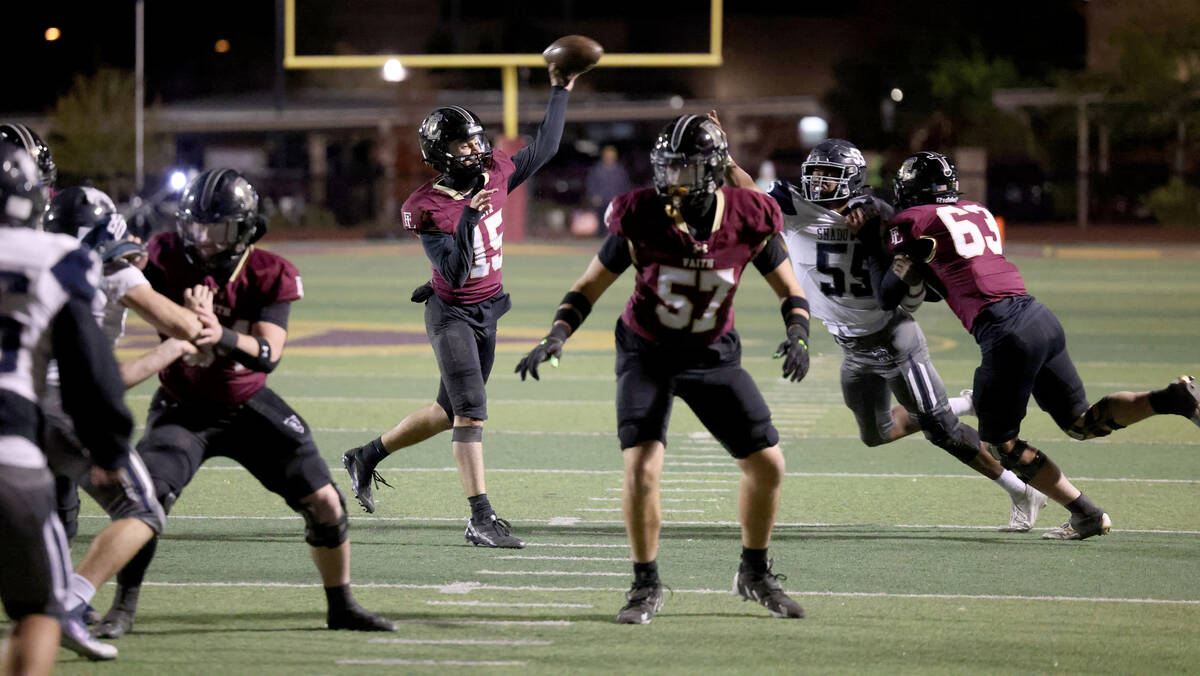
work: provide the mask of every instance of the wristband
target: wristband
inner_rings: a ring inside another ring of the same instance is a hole
[[[227,327],[222,327],[222,333],[220,339],[214,344],[213,349],[217,354],[224,356],[236,349],[238,341],[238,333]]]
[[[793,314],[792,310],[799,309],[809,312],[809,304],[806,298],[801,296],[790,296],[782,301],[780,309],[785,322],[790,320],[790,318]]]

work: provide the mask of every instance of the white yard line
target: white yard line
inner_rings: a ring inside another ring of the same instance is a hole
[[[522,667],[528,665],[528,661],[479,661],[415,659],[379,658],[377,659],[347,659],[337,660],[336,664],[345,665],[396,666],[430,666],[453,667],[488,667],[509,666]]]
[[[813,522],[776,522],[775,527],[816,528],[864,528],[871,527],[917,529],[978,530],[995,531],[997,525],[925,524],[900,524]],[[270,521],[299,521],[301,516],[217,515],[170,515],[169,520],[247,520]],[[464,517],[400,517],[350,516],[353,521],[420,522],[462,522]],[[556,524],[554,519],[518,519],[522,522],[551,525],[615,525],[624,524],[623,520],[586,520],[573,517],[566,517],[571,520],[571,524]],[[1170,535],[1200,535],[1200,530],[1180,529],[1112,529],[1112,533],[1163,534]],[[714,526],[740,528],[740,524],[735,521],[676,520],[672,521],[663,521],[663,525]],[[79,515],[81,519],[109,519],[106,514]],[[569,545],[544,544],[536,546],[566,546],[577,547],[598,545],[573,544]],[[1034,528],[1033,531],[1047,531],[1051,527]],[[626,545],[606,545],[620,548]]]
[[[930,599],[998,601],[1045,601],[1146,604],[1151,605],[1200,605],[1200,599],[1170,599],[1103,597],[1086,597],[1051,595],[995,595],[871,592],[813,591],[785,589],[789,595],[816,597]],[[622,592],[628,589],[624,587],[547,587],[531,585],[511,586],[471,582],[467,583],[454,583],[468,588],[472,591],[529,592],[567,593],[572,592]],[[156,587],[201,588],[211,587],[240,588],[321,588],[321,583],[231,582],[157,582],[145,581],[142,585]],[[390,583],[356,583],[354,587],[439,591],[453,585],[425,585]],[[731,595],[730,589],[673,589],[674,594]],[[433,621],[433,623],[463,623],[468,621],[456,620]],[[554,621],[558,627],[565,621]]]
[[[584,577],[629,577],[629,572],[614,572],[594,571],[590,572],[578,571],[558,571],[552,570],[540,571],[524,570],[502,571],[483,569],[475,571],[475,574],[484,575],[519,576],[561,576]]]
[[[591,557],[569,556],[523,555],[501,555],[493,558],[507,560],[541,560],[564,561],[606,561],[629,562],[628,557]]]
[[[520,608],[574,608],[587,609],[595,607],[591,604],[579,603],[515,603],[471,601],[450,601],[430,600],[425,602],[427,605],[446,606],[487,607]]]
[[[496,646],[545,646],[552,645],[552,641],[530,640],[519,639],[511,640],[497,639],[493,640],[481,639],[416,639],[394,638],[377,638],[366,641],[370,644],[428,645],[473,645]]]

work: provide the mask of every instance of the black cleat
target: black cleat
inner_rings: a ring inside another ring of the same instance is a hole
[[[391,632],[396,630],[395,624],[391,621],[363,608],[355,603],[337,612],[330,610],[327,614],[327,628],[331,630],[339,630],[385,632]]]
[[[101,619],[96,628],[95,635],[100,638],[115,639],[131,632],[134,622],[135,611],[114,607]]]
[[[663,587],[659,579],[651,582],[634,582],[629,592],[625,594],[627,602],[621,609],[617,615],[616,622],[620,624],[649,624],[657,611],[661,610],[664,602]]]
[[[1063,540],[1082,540],[1093,536],[1109,534],[1112,524],[1109,514],[1101,512],[1086,516],[1072,515],[1069,521],[1059,527],[1051,529],[1042,535],[1042,539]]]
[[[786,576],[773,574],[769,562],[767,571],[761,574],[739,571],[735,576],[733,583],[733,592],[746,601],[754,601],[767,608],[772,616],[778,618],[805,618],[805,612],[799,604],[784,593],[780,581],[786,580]]]
[[[392,487],[373,467],[368,467],[361,457],[363,447],[355,447],[345,452],[342,457],[343,464],[349,474],[352,488],[355,498],[367,513],[375,513],[372,484]]]
[[[498,548],[509,548],[520,549],[526,546],[524,542],[511,534],[511,523],[492,514],[489,520],[480,523],[470,518],[465,531],[465,541],[474,545]]]

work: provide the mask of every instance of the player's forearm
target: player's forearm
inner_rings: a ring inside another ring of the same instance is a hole
[[[131,288],[122,299],[122,303],[132,309],[158,332],[171,337],[186,340],[194,339],[203,327],[195,313],[175,303],[147,285]]]
[[[508,190],[512,191],[546,164],[557,152],[562,137],[569,92],[559,85],[551,88],[551,94],[545,115],[536,135],[530,145],[517,152],[512,158],[516,168],[508,182]]]
[[[187,342],[174,338],[168,338],[153,349],[133,359],[119,363],[121,376],[126,388],[130,388],[144,381],[160,371],[185,354]]]
[[[286,330],[265,322],[257,322],[252,328],[253,334],[244,334],[225,327],[220,338],[213,349],[218,356],[227,357],[254,371],[269,373],[276,367],[281,357],[286,337]]]
[[[474,255],[474,246],[473,233],[482,215],[480,211],[466,205],[458,223],[454,237],[441,233],[421,233],[421,242],[427,256],[444,280],[454,288],[460,288],[468,281]]]
[[[763,192],[751,176],[735,162],[731,160],[729,165],[726,170],[726,177],[728,182],[732,185],[736,187],[754,190],[759,192]]]

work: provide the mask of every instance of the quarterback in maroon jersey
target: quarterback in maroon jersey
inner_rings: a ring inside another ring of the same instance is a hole
[[[196,341],[212,349],[208,360],[173,363],[159,374],[161,385],[152,400],[144,434],[137,445],[164,510],[168,511],[206,459],[216,456],[230,457],[245,467],[265,488],[279,495],[304,518],[306,540],[326,591],[328,628],[367,631],[393,631],[393,623],[359,606],[350,592],[350,545],[344,500],[316,446],[307,422],[266,385],[267,374],[278,364],[286,339],[290,305],[304,296],[298,271],[286,258],[253,247],[268,225],[260,214],[257,193],[244,177],[230,168],[200,173],[184,190],[179,207],[179,232],[162,233],[150,241],[146,277],[157,291],[197,312],[204,324],[218,329],[209,341]],[[115,603],[99,627],[99,635],[113,639],[131,630],[142,579],[155,549],[156,537],[119,574]]]
[[[1089,405],[1081,379],[1067,352],[1063,328],[1054,314],[1029,294],[1016,267],[1003,256],[999,230],[992,214],[981,204],[959,199],[956,169],[946,157],[934,152],[920,152],[903,161],[895,183],[897,213],[884,236],[889,250],[898,255],[879,290],[885,307],[894,307],[910,283],[922,279],[939,293],[980,346],[983,360],[974,375],[974,397],[981,439],[1003,466],[1071,511],[1070,521],[1044,534],[1045,538],[1071,540],[1106,534],[1111,527],[1111,518],[1070,483],[1053,461],[1018,436],[1030,396],[1074,439],[1083,440],[1103,436],[1155,414],[1179,414],[1200,426],[1200,394],[1193,378],[1184,375],[1161,390],[1145,392],[1117,392]]]
[[[523,548],[525,543],[512,533],[510,524],[497,516],[486,493],[482,438],[487,413],[485,385],[494,364],[497,320],[512,307],[502,284],[504,208],[508,195],[555,155],[563,130],[568,94],[577,75],[564,74],[553,64],[549,70],[552,89],[546,115],[532,144],[511,156],[491,146],[481,120],[469,110],[456,106],[438,108],[425,118],[418,131],[423,160],[439,172],[439,176],[417,189],[402,206],[402,226],[417,233],[431,264],[431,282],[415,291],[412,300],[425,303],[425,326],[439,366],[441,381],[435,402],[409,415],[392,429],[364,445],[347,450],[342,456],[357,500],[368,514],[375,511],[373,485],[388,485],[374,469],[389,454],[452,428],[452,447],[471,512],[465,532],[466,541],[476,546]]]
[[[741,343],[734,325],[733,298],[747,264],[753,263],[781,300],[787,335],[776,356],[784,357],[783,375],[797,382],[808,372],[808,306],[779,236],[783,222],[779,206],[766,194],[723,185],[729,159],[727,137],[717,124],[702,116],[684,115],[665,126],[651,151],[655,188],[638,190],[614,198],[606,213],[607,237],[598,254],[561,302],[548,335],[516,367],[521,376],[539,378],[538,367],[544,360],[556,365],[565,340],[578,328],[602,293],[632,264],[636,272],[635,289],[616,325],[617,419],[625,470],[624,516],[632,553],[635,580],[616,619],[621,624],[646,624],[662,606],[663,599],[656,561],[662,519],[658,486],[664,460],[667,427],[674,396],[680,396],[737,462],[744,474],[740,495],[743,552],[734,591],[765,606],[774,617],[803,618],[803,609],[785,594],[766,556],[785,467],[769,408],[751,377],[740,365]]]

